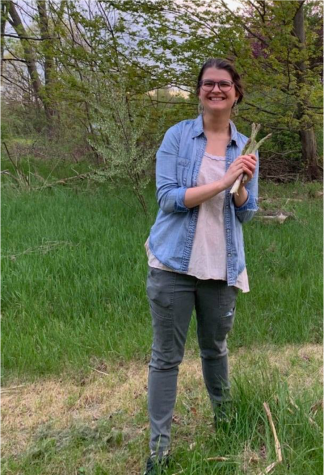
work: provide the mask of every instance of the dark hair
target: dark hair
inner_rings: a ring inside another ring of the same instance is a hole
[[[241,82],[241,77],[235,69],[233,64],[229,61],[225,59],[215,58],[209,58],[203,65],[199,73],[197,81],[196,90],[196,95],[199,96],[200,86],[200,82],[203,75],[206,69],[211,68],[222,69],[228,71],[234,83],[236,91],[239,93],[239,97],[237,103],[241,102],[244,96],[244,91],[243,86]]]

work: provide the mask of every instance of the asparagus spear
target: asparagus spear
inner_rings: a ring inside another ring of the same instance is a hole
[[[269,138],[273,134],[269,134],[258,142],[256,142],[256,137],[261,127],[261,124],[257,124],[253,123],[252,126],[252,131],[251,136],[248,140],[242,151],[241,155],[251,154],[255,154],[255,153],[259,148],[263,142]],[[237,193],[241,183],[245,183],[248,177],[245,173],[239,176],[233,185],[230,191],[231,194]]]

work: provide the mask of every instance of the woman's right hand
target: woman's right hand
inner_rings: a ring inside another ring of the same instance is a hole
[[[241,155],[232,163],[222,179],[204,185],[188,188],[185,193],[184,204],[187,208],[192,208],[212,198],[226,189],[232,186],[237,178],[243,173],[247,173],[249,181],[252,177],[256,166],[257,158],[253,155]]]
[[[234,184],[236,180],[241,174],[246,173],[249,180],[252,178],[256,167],[257,159],[253,153],[248,155],[242,155],[236,158],[230,166],[224,176],[221,180],[224,190],[230,187]]]

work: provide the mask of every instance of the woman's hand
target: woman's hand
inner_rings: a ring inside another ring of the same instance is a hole
[[[247,179],[244,184],[248,183],[253,177],[255,170],[257,161],[257,157],[253,154],[247,155],[242,155],[236,158],[234,162],[230,166],[222,180],[222,184],[225,190],[226,189],[232,186],[236,180],[241,174],[246,173]]]
[[[246,173],[248,178],[246,183],[252,179],[256,167],[257,159],[255,155],[251,154],[252,155],[243,155],[238,157],[230,166],[223,178],[208,184],[189,188],[185,191],[184,205],[189,208],[192,208],[212,198],[226,189],[232,186],[236,180],[242,173]],[[240,206],[247,198],[247,192],[243,186],[238,190],[240,191],[239,196],[234,197],[236,206]]]

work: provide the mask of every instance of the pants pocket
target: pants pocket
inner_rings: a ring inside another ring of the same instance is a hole
[[[159,352],[168,353],[173,352],[174,348],[174,323],[172,318],[170,318],[156,314],[156,313],[151,306],[152,323],[153,331],[153,349]]]
[[[151,307],[155,313],[161,317],[172,316],[173,307],[174,291],[175,281],[176,277],[176,273],[171,272],[149,267],[147,282],[147,294]]]
[[[153,349],[160,352],[169,352],[173,351],[174,345],[174,326],[173,307],[174,289],[176,277],[176,273],[154,268],[149,268],[147,283],[147,294],[149,301],[152,319],[153,333]]]

